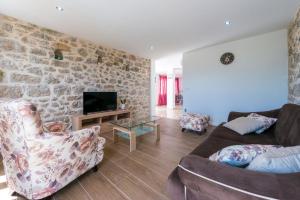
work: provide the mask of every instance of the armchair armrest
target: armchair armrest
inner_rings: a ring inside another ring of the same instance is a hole
[[[27,172],[30,176],[30,186],[31,184],[30,192],[33,199],[39,199],[49,195],[47,193],[53,193],[99,163],[103,158],[103,151],[105,140],[104,138],[97,136],[100,130],[100,126],[95,126],[95,127],[74,131],[67,132],[61,135],[57,135],[49,133],[44,133],[43,135],[32,138],[26,140],[27,148],[28,162]]]
[[[300,186],[300,173],[286,174],[280,174],[263,173],[257,172],[235,167],[233,167],[223,164],[211,161],[196,155],[188,155],[182,159],[178,167],[178,174],[182,182],[188,189],[201,192],[201,195],[208,191],[213,191],[222,195],[226,195],[230,199],[296,199],[300,197],[296,195]],[[211,196],[215,194],[207,194]]]
[[[64,138],[65,139],[72,136],[73,137],[79,137],[88,136],[92,134],[97,135],[101,134],[100,133],[100,126],[92,126],[92,127],[79,130],[75,131],[56,132],[43,132],[42,136],[39,138],[37,139],[48,139],[52,137],[58,137],[60,139]]]
[[[36,164],[38,165],[51,159],[55,162],[62,157],[67,157],[69,158],[71,154],[75,154],[76,156],[81,155],[98,152],[102,151],[105,143],[105,139],[99,136],[100,126],[93,126],[93,127],[75,131],[66,132],[62,135],[58,135],[54,133],[48,132],[43,134],[42,136],[31,139],[27,139],[28,153],[32,159],[33,158],[35,162],[32,162],[32,164]]]
[[[278,118],[280,110],[281,109],[277,109],[273,110],[260,112],[237,112],[233,111],[229,113],[228,118],[227,122],[228,121],[230,121],[240,117],[245,117],[252,113],[256,113],[261,115],[274,118]]]

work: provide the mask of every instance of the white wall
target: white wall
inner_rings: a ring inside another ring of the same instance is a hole
[[[167,108],[172,109],[175,107],[175,75],[171,74],[168,74],[167,77],[168,78],[167,81]]]
[[[157,102],[156,101],[156,78],[155,67],[155,63],[152,59],[151,62],[151,84],[150,88],[151,88],[150,94],[151,98],[150,103],[151,101],[151,115],[155,115],[155,107]]]
[[[175,54],[159,59],[155,60],[155,69],[156,73],[167,74],[173,73],[174,68],[182,68],[182,53],[180,54]]]
[[[281,106],[287,102],[288,90],[288,59],[287,36],[287,30],[282,30],[270,33],[214,46],[185,53],[183,56],[183,77],[184,107],[188,112],[192,112],[208,114],[212,117],[212,124],[216,125],[226,120],[229,112],[233,110],[238,111],[256,111],[273,109]],[[225,52],[232,52],[235,56],[235,60],[232,64],[225,66],[220,63],[220,56]]]

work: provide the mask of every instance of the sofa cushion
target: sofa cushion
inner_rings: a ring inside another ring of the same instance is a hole
[[[278,120],[276,124],[275,135],[277,142],[282,145],[287,146],[293,146],[300,145],[300,107],[299,105],[291,104],[287,104],[282,107],[282,108],[280,112]]]
[[[273,133],[275,128],[275,126],[273,126],[269,129],[264,132],[264,134],[259,134],[252,133],[245,135],[242,136],[235,132],[225,127],[220,125],[221,126],[216,127],[214,131],[211,134],[211,136],[219,138],[221,138],[233,141],[238,144],[273,144],[277,145],[278,144],[275,138]]]
[[[276,149],[271,149],[265,153],[258,156],[253,160],[247,168],[247,169],[255,171],[273,173],[295,173],[300,172],[300,146],[296,146],[292,147],[288,147]]]
[[[238,142],[221,138],[211,137],[209,137],[200,145],[194,149],[191,153],[192,154],[197,155],[202,157],[207,158],[211,155],[219,150],[232,145],[237,145],[241,143],[239,142]]]
[[[232,166],[239,167],[243,167],[247,166],[250,162],[258,156],[273,149],[276,149],[282,146],[270,145],[249,144],[245,145],[235,145],[226,147],[213,154],[209,157],[209,160],[224,163]]]
[[[227,121],[230,121],[239,117],[245,117],[254,112],[238,112],[233,111],[229,113]],[[281,109],[277,109],[268,111],[260,112],[255,112],[254,113],[268,117],[277,118],[278,118],[279,114]]]
[[[233,130],[241,135],[244,135],[248,133],[254,132],[258,130],[259,130],[264,127],[264,122],[259,120],[251,119],[253,118],[244,117],[240,117],[224,124],[223,126],[224,126],[232,130]]]

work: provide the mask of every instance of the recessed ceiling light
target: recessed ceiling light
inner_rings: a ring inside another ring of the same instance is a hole
[[[228,19],[226,22],[225,20],[225,25],[229,26],[230,24],[231,26],[231,23]]]
[[[64,11],[64,8],[60,7],[61,6],[56,6],[56,9],[60,11]]]
[[[152,45],[151,44],[149,48],[152,52],[154,50],[154,46]]]

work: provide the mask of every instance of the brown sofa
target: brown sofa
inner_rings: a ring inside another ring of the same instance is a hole
[[[219,163],[208,160],[209,156],[219,150],[227,146],[239,144],[279,144],[285,146],[291,146],[300,145],[300,105],[286,104],[281,109],[264,112],[256,112],[262,115],[278,118],[278,122],[262,134],[258,135],[254,133],[242,136],[231,130],[220,125],[214,130],[208,138],[188,155],[182,158],[177,168],[173,171],[169,177],[167,187],[169,196],[173,200],[229,200],[262,199],[276,199],[293,200],[300,199],[300,173],[284,174],[276,174],[256,172]],[[230,112],[228,119],[229,121],[241,116],[246,116],[250,113]]]

